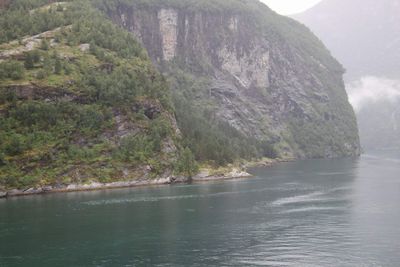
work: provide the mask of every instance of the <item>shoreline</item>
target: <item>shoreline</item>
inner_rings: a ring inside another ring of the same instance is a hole
[[[120,181],[108,183],[93,182],[86,184],[73,184],[58,186],[52,186],[34,187],[23,190],[15,189],[7,191],[0,191],[0,199],[37,195],[77,192],[94,191],[141,187],[145,187],[191,183],[203,183],[207,182],[228,180],[250,178],[254,176],[247,172],[247,169],[254,167],[270,167],[276,164],[286,162],[292,161],[295,159],[265,159],[247,163],[242,168],[234,167],[230,167],[227,172],[226,169],[218,174],[218,169],[204,169],[191,179],[184,177],[176,177],[172,176],[163,178],[140,180]]]

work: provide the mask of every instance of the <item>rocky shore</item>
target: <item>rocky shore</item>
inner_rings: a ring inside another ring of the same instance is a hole
[[[24,190],[18,189],[13,189],[9,191],[0,191],[0,198],[14,197],[19,196],[26,196],[30,195],[52,193],[67,192],[86,191],[101,190],[122,188],[135,187],[147,186],[164,185],[182,183],[187,183],[190,181],[188,178],[182,177],[168,177],[164,178],[152,179],[139,180],[123,181],[108,183],[93,182],[86,184],[74,184],[53,186],[35,187],[29,188]],[[217,180],[222,180],[238,178],[251,177],[250,173],[244,172],[245,171],[240,172],[236,170],[231,173],[224,175],[204,175],[204,173],[197,175],[191,179],[192,182],[201,182]]]
[[[173,184],[173,183],[184,182],[184,179],[178,179],[175,177],[166,177],[168,178],[151,179],[141,180],[121,181],[109,183],[92,182],[87,184],[73,184],[65,185],[49,186],[30,188],[23,190],[19,189],[15,189],[8,191],[0,191],[0,198],[41,194],[51,193],[68,192],[85,191],[100,190],[132,187]]]
[[[85,184],[75,184],[51,186],[35,187],[24,189],[14,189],[7,191],[0,190],[0,198],[4,198],[22,196],[41,194],[65,192],[88,191],[134,187],[149,186],[194,182],[204,182],[233,179],[242,178],[249,178],[253,176],[246,171],[247,168],[259,166],[267,167],[280,162],[287,162],[287,159],[281,160],[264,159],[256,162],[249,162],[240,167],[230,167],[218,169],[206,168],[202,168],[198,174],[190,179],[186,177],[180,177],[172,176],[163,178],[122,181],[107,183],[93,182]]]

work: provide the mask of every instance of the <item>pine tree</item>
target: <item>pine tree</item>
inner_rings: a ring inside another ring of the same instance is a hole
[[[30,53],[32,57],[32,59],[34,63],[38,63],[40,60],[40,52],[38,50],[34,50],[30,52]]]

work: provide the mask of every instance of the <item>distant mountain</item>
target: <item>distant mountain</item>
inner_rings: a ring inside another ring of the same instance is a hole
[[[303,13],[293,16],[294,18],[308,26],[327,46],[345,67],[347,70],[346,80],[352,80],[368,75],[379,76],[384,76],[392,78],[400,78],[400,0],[323,0],[319,4]]]
[[[386,149],[396,149],[400,148],[400,118],[400,81],[390,79],[368,76],[347,84],[347,90],[349,95],[350,101],[353,105],[357,114],[361,141],[365,150]]]
[[[400,101],[400,0],[323,0],[320,4],[302,13],[292,17],[308,26],[325,44],[330,49],[332,54],[342,63],[347,71],[345,78],[347,82],[346,89],[350,97],[350,101],[355,109],[357,115],[362,145],[365,150],[400,147],[398,137],[400,133],[400,119],[398,105]]]

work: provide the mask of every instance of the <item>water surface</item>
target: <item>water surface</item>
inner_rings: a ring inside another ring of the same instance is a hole
[[[255,178],[199,184],[46,195],[0,200],[0,266],[398,266],[400,259],[400,153],[385,153],[365,155],[360,159],[314,160],[280,164],[271,168],[259,168],[252,170]]]

